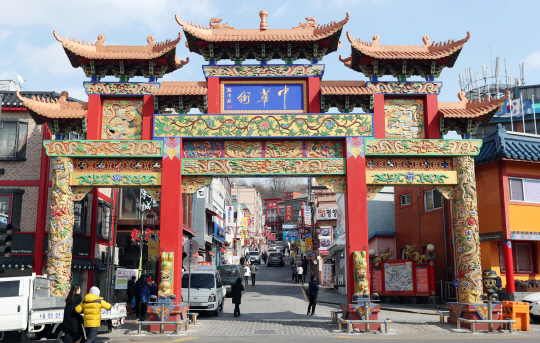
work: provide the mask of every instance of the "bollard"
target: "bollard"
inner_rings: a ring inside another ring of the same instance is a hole
[[[352,324],[351,322],[347,321],[347,331],[350,335],[351,334],[353,333],[353,329]]]
[[[475,333],[475,321],[472,321],[471,324],[471,333]]]
[[[367,301],[364,301],[364,320],[369,320],[369,305]],[[370,332],[369,324],[367,322],[365,325],[366,332]]]
[[[137,326],[137,334],[140,335],[141,333],[141,322],[139,321],[136,322]]]
[[[460,329],[460,326],[461,322],[459,318],[457,320],[457,329]]]
[[[165,304],[163,301],[161,304],[161,316],[160,320],[162,321],[164,320],[165,308]],[[164,330],[164,324],[160,324],[160,332],[162,335],[165,331]]]
[[[388,328],[389,324],[387,320],[386,319],[384,323],[385,327],[385,333],[388,333]]]

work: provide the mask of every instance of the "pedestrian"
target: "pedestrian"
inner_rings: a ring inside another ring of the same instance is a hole
[[[249,276],[250,278],[251,274],[250,267],[246,265],[244,268],[245,284],[245,288],[247,288],[248,284]]]
[[[297,270],[297,281],[298,283],[302,283],[302,284],[304,283],[303,278],[303,267],[300,265],[298,265]]]
[[[236,317],[240,316],[240,308],[242,293],[243,293],[245,289],[243,285],[242,284],[242,278],[238,277],[235,284],[232,285],[231,290],[232,303],[236,304],[235,305],[234,312],[234,317]]]
[[[79,343],[83,336],[83,325],[82,327],[83,320],[80,314],[75,310],[78,305],[82,303],[82,299],[80,285],[76,284],[72,285],[68,296],[65,301],[66,305],[64,310],[64,314],[62,326],[62,330],[65,334],[64,339],[64,343]]]
[[[95,343],[97,340],[97,336],[98,330],[101,324],[101,309],[110,310],[112,305],[103,300],[103,298],[99,297],[100,293],[100,289],[94,286],[90,290],[89,294],[84,297],[84,301],[75,308],[76,312],[85,314],[83,319],[86,332],[86,339],[85,343]]]
[[[136,277],[134,276],[133,275],[129,281],[128,280],[127,291],[127,304],[131,304],[132,301],[135,295],[136,282]]]
[[[303,276],[303,282],[307,281],[306,280],[307,273],[308,269],[308,266],[309,262],[305,254],[302,260]]]
[[[143,288],[141,294],[141,301],[140,320],[143,321],[147,320],[146,315],[147,317],[147,311],[148,303],[150,302],[151,290],[152,284],[153,282],[151,278],[146,278],[146,283]]]
[[[141,317],[140,316],[141,293],[145,283],[145,279],[143,275],[141,275],[135,284],[135,301],[136,299],[135,306],[135,310],[137,318]]]
[[[294,262],[292,265],[292,282],[295,283],[296,283],[297,275],[297,266]]]
[[[309,302],[307,314],[308,316],[310,313],[310,308],[311,310],[311,315],[313,316],[315,312],[315,310],[317,299],[319,288],[318,284],[315,280],[315,275],[311,275],[309,284],[308,288],[309,294]]]
[[[257,272],[258,267],[254,265],[256,264],[252,264],[250,267],[250,271],[252,283],[252,286],[255,286],[255,280]]]
[[[262,256],[263,260],[263,261],[266,265],[268,257],[268,256],[267,252],[264,252]]]
[[[240,265],[242,265],[243,266],[245,262],[245,257],[243,256],[241,256],[239,262],[240,260]]]
[[[158,292],[158,286],[156,282],[155,283],[155,278],[153,275],[151,278],[152,282],[150,286],[150,295],[152,296],[156,296],[157,298]]]

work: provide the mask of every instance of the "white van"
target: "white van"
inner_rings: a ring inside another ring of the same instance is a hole
[[[218,316],[223,309],[226,290],[222,283],[220,275],[215,266],[207,265],[201,265],[195,270],[191,271],[191,285],[189,295],[189,309],[195,311],[211,311],[214,316]],[[188,272],[184,272],[182,276],[182,302],[188,302]]]

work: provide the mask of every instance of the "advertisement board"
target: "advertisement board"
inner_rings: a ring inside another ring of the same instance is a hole
[[[293,206],[292,204],[290,205],[285,205],[285,216],[284,220],[287,221],[292,221],[293,219]]]
[[[283,230],[293,230],[297,228],[297,224],[283,224],[282,227]]]
[[[283,241],[298,241],[298,232],[296,231],[284,231],[283,234]]]
[[[307,234],[305,235],[306,245],[306,255],[309,260],[313,259],[313,247],[312,236],[311,234]]]
[[[304,221],[305,225],[311,225],[311,208],[307,206],[305,207],[304,208]]]
[[[124,269],[118,268],[116,271],[115,289],[127,289],[128,282],[133,276],[138,277],[138,270],[136,269]]]
[[[234,211],[232,206],[226,206],[225,222],[225,226],[227,227],[231,227],[235,226],[234,223]]]
[[[338,217],[338,208],[336,207],[318,207],[316,211],[316,219],[319,220],[330,220],[337,219]]]

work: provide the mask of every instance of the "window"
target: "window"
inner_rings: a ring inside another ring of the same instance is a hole
[[[512,242],[512,246],[513,266],[515,273],[534,273],[535,268],[533,256],[535,255],[534,250],[534,242]],[[503,274],[506,268],[503,247],[503,242],[499,242],[499,260],[501,271]]]
[[[531,179],[513,178],[509,178],[510,200],[515,201],[536,202],[540,202],[540,180]]]
[[[4,281],[0,282],[0,298],[11,297],[15,297],[19,296],[20,282],[21,281]]]
[[[5,222],[13,224],[17,230],[20,226],[21,215],[22,205],[22,196],[25,192],[24,190],[14,189],[0,189],[0,223]]]
[[[73,232],[76,234],[86,234],[86,226],[88,206],[88,196],[80,201],[74,201],[74,219]]]
[[[232,195],[232,200],[235,204],[237,201],[237,195]]]
[[[68,137],[69,140],[83,140],[85,139],[85,135],[83,133],[79,133],[75,131],[71,131],[73,132],[69,132]]]
[[[5,160],[26,161],[26,145],[27,139],[28,123],[16,121],[5,121],[0,122],[0,160]]]
[[[440,208],[442,208],[442,197],[440,193],[435,189],[430,189],[432,190],[425,191],[424,194],[424,199],[425,211],[428,211]]]
[[[0,223],[1,223],[5,221],[6,223],[10,223],[11,212],[12,196],[11,194],[0,194]]]
[[[400,206],[410,205],[411,203],[411,197],[410,192],[409,194],[405,194],[400,196]]]

